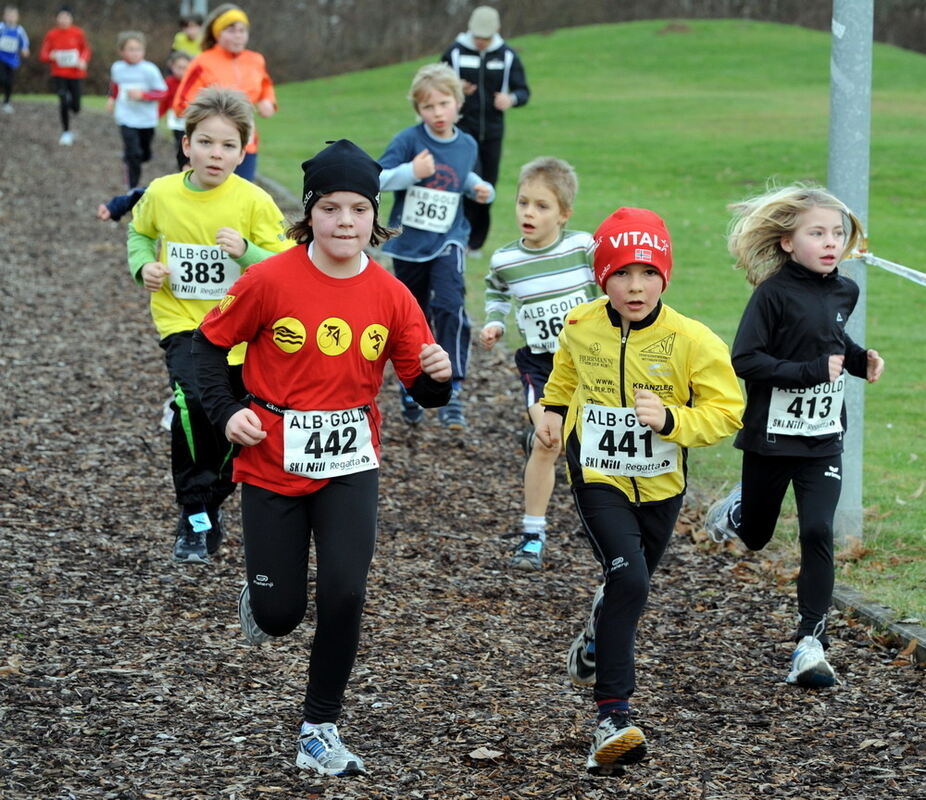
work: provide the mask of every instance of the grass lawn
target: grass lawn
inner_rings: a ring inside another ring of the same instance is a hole
[[[590,230],[619,205],[649,206],[664,216],[673,235],[676,266],[666,300],[686,314],[699,318],[730,342],[749,291],[743,276],[731,271],[725,248],[726,205],[763,188],[767,181],[826,180],[829,101],[830,35],[797,27],[742,21],[645,22],[569,29],[515,39],[534,92],[529,106],[511,111],[488,252],[516,236],[512,204],[519,165],[540,154],[567,158],[577,169],[581,184],[572,226]],[[926,449],[921,431],[926,385],[926,289],[873,267],[868,271],[867,343],[883,353],[888,366],[882,382],[866,389],[865,542],[844,552],[839,577],[908,615],[926,618]],[[926,119],[926,57],[884,45],[874,46],[869,234],[872,253],[926,271],[926,160],[922,156]],[[281,113],[262,123],[261,171],[300,194],[300,162],[333,138],[348,137],[379,156],[394,133],[415,121],[405,94],[419,61],[279,87]],[[692,481],[707,493],[717,492],[737,478],[739,453],[727,444],[692,453]],[[470,310],[475,320],[482,319],[482,283],[486,259],[469,262]],[[795,525],[792,503],[779,527],[793,538]]]

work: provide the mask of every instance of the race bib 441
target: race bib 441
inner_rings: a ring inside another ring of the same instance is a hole
[[[633,408],[602,406],[587,403],[581,408],[582,423],[580,457],[582,466],[605,475],[632,477],[649,477],[677,471],[678,446],[662,438],[649,427],[639,422]]]

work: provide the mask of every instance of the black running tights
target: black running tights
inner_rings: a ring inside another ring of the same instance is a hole
[[[263,631],[277,637],[288,634],[299,625],[307,609],[307,581],[310,541],[314,540],[316,562],[315,631],[309,662],[309,673],[303,711],[306,722],[336,722],[358,647],[368,571],[374,552],[377,520],[378,470],[370,470],[330,480],[323,488],[309,495],[287,496],[248,484],[242,484],[242,509],[247,579],[254,619]]]
[[[841,455],[813,458],[793,456],[766,456],[744,450],[742,468],[742,505],[738,535],[751,550],[762,550],[772,538],[788,486],[793,485],[798,513],[800,556],[800,569],[797,582],[798,608],[800,616],[796,638],[814,634],[815,628],[825,618],[831,604],[834,583],[833,520],[841,489]],[[826,638],[824,634],[821,638],[826,645]]]

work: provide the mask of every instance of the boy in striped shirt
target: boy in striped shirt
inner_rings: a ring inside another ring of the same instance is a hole
[[[494,252],[486,279],[485,324],[480,334],[481,344],[488,350],[505,334],[505,320],[515,300],[517,305],[516,319],[525,344],[515,352],[515,361],[524,389],[528,415],[534,427],[544,417],[540,400],[553,364],[553,356],[565,315],[573,307],[600,295],[592,270],[592,237],[589,233],[568,230],[564,227],[572,213],[578,186],[575,171],[566,161],[543,156],[530,162],[520,170],[515,213],[522,236]],[[521,540],[509,561],[512,567],[537,571],[542,568],[542,554],[546,536],[546,511],[555,483],[555,464],[560,448],[549,448],[533,435],[533,428],[525,434],[525,448],[528,458],[524,473],[525,512],[522,521]]]

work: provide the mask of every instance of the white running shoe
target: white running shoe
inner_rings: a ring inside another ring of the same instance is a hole
[[[639,762],[646,756],[646,739],[642,730],[630,722],[630,713],[620,712],[611,714],[599,722],[594,732],[591,746],[586,764],[587,770],[593,774],[605,774],[615,767]]]
[[[72,132],[68,131],[63,131],[59,138],[59,145],[66,146],[71,146],[74,141],[74,136]]]
[[[738,517],[741,500],[741,485],[737,484],[726,497],[717,501],[710,506],[705,517],[704,527],[713,541],[717,543],[722,543],[737,536],[737,526],[734,522],[734,516]]]
[[[833,686],[836,680],[834,671],[826,660],[823,645],[816,637],[809,635],[802,638],[793,652],[791,658],[791,669],[785,680],[790,684],[795,684],[805,688],[824,688]]]
[[[14,107],[9,103],[4,103],[2,107],[3,113],[10,114],[14,113]]]
[[[303,722],[298,740],[298,747],[296,765],[304,769],[311,769],[322,775],[333,776],[350,776],[364,774],[366,770],[362,759],[349,751],[340,739],[337,727],[334,723],[311,724],[307,722]]]
[[[242,588],[239,596],[238,607],[239,621],[242,633],[245,640],[248,644],[255,645],[261,644],[270,640],[274,637],[266,633],[258,626],[254,617],[250,602],[249,589],[247,582]]]
[[[603,602],[604,584],[601,584],[597,589],[592,602],[592,608],[583,630],[576,636],[567,652],[566,661],[567,673],[574,684],[581,686],[593,686],[596,680],[595,671],[595,624]]]

